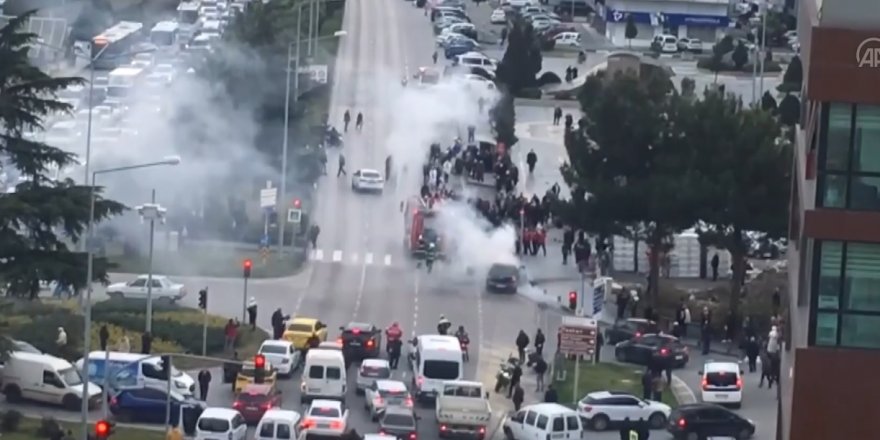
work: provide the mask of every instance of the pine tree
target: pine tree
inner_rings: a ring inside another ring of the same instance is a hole
[[[625,31],[625,37],[628,42],[628,46],[631,50],[632,46],[632,40],[638,36],[638,27],[637,27],[632,14],[628,14],[626,18]]]
[[[9,294],[34,298],[39,293],[41,281],[54,281],[77,290],[86,287],[86,254],[71,251],[69,243],[82,239],[88,223],[92,188],[69,180],[55,181],[46,175],[51,168],[62,169],[75,164],[75,155],[55,147],[24,137],[26,131],[43,128],[43,124],[49,114],[71,112],[71,106],[56,99],[57,92],[69,86],[84,83],[81,78],[53,78],[32,64],[28,57],[28,49],[37,39],[37,35],[25,31],[32,12],[11,19],[0,32],[0,100],[0,155],[8,159],[8,170],[23,177],[13,191],[0,196],[0,278],[9,284]],[[100,197],[101,188],[95,188],[95,221],[123,212],[124,207],[120,204]],[[106,260],[95,258],[94,281],[107,282]]]
[[[542,70],[542,57],[538,39],[531,25],[521,19],[514,20],[508,36],[508,45],[504,55],[497,69],[497,81],[506,86],[508,91],[515,96],[523,89],[535,86],[537,74]]]
[[[505,145],[508,150],[519,141],[515,134],[515,112],[514,97],[508,91],[504,90],[501,97],[491,110],[492,126],[496,141]]]

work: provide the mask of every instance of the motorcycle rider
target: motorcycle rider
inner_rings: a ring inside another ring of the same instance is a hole
[[[440,318],[437,327],[438,334],[443,335],[447,335],[447,333],[452,324],[451,323],[445,316],[446,315],[440,315]]]
[[[469,345],[469,337],[463,325],[460,325],[456,331],[454,335],[459,341],[463,351],[464,351],[465,359],[469,359],[468,347]]]
[[[430,243],[425,256],[426,267],[429,274],[432,270],[432,266],[436,258],[436,248],[435,243]]]
[[[399,340],[401,339],[403,333],[401,327],[400,329],[399,323],[395,321],[386,329],[386,336],[389,342]]]

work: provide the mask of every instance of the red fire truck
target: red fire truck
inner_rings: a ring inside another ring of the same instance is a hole
[[[421,198],[417,196],[413,196],[404,203],[404,227],[405,231],[404,240],[405,247],[409,251],[411,255],[417,258],[422,258],[431,244],[434,244],[438,255],[442,256],[442,251],[441,238],[439,232],[434,224],[435,211]]]

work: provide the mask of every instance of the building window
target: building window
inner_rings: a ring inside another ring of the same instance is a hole
[[[813,295],[811,343],[816,345],[861,348],[880,348],[880,244],[831,241],[817,241],[813,258],[815,270],[813,280]]]
[[[819,183],[820,189],[817,193],[817,204],[824,208],[836,208],[858,210],[880,211],[880,106],[859,105],[840,103],[827,103],[822,105],[822,116],[820,134]]]

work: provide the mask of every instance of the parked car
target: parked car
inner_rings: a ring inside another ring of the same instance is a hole
[[[727,437],[739,440],[745,440],[751,438],[754,434],[756,427],[753,421],[744,418],[729,409],[714,404],[702,403],[680,405],[668,416],[667,431],[677,440],[696,438]]]
[[[694,38],[683,37],[678,40],[677,45],[679,51],[682,52],[703,53],[703,44],[700,39]]]
[[[689,356],[687,347],[675,337],[664,334],[645,334],[619,343],[615,347],[615,358],[620,362],[634,363],[640,365],[648,365],[654,362],[665,364],[669,363],[674,368],[680,368],[687,364]]]
[[[490,18],[490,23],[495,24],[507,24],[507,19],[505,10],[501,8],[497,8],[491,13]]]

